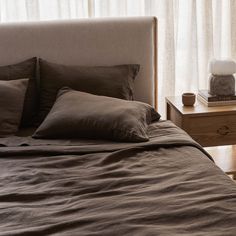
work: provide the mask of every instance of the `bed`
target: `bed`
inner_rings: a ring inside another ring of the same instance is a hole
[[[102,139],[76,138],[40,138],[40,134],[36,139],[30,136],[35,132],[37,121],[29,127],[22,127],[13,135],[0,138],[0,235],[143,235],[236,235],[236,184],[218,168],[204,149],[184,132],[169,121],[159,120],[148,124],[146,131],[149,139],[144,142],[127,142]],[[30,58],[30,62],[35,61],[35,57],[67,66],[73,65],[92,66],[108,66],[130,64],[135,65],[139,64],[140,68],[134,83],[134,99],[157,107],[157,19],[152,17],[116,18],[84,20],[0,24],[0,66],[9,65]],[[36,81],[42,87],[40,77],[44,75],[42,70]],[[67,88],[63,88],[62,95],[72,92]],[[23,87],[27,83],[25,79],[20,82]],[[26,115],[24,123],[32,118]],[[40,59],[37,63],[46,63]],[[13,70],[11,66],[6,71]],[[6,78],[11,76],[8,72]],[[28,68],[28,63],[23,72]],[[38,104],[36,99],[34,106]]]

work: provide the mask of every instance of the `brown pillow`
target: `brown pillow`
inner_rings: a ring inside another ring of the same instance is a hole
[[[47,61],[41,59],[39,60],[40,72],[40,103],[39,122],[41,122],[46,116],[55,102],[57,93],[62,87],[67,86],[73,89],[98,95],[102,95],[106,96],[119,98],[121,99],[132,100],[133,96],[133,82],[139,70],[139,65],[128,65],[112,66],[108,67],[104,66],[93,67],[79,66],[70,66],[47,62]]]
[[[24,104],[22,118],[21,122],[21,126],[28,126],[32,125],[34,116],[36,115],[37,109],[37,99],[38,93],[37,95],[36,78],[36,66],[37,58],[35,57],[30,59],[29,59],[19,63],[11,65],[0,66],[0,81],[3,80],[5,81],[14,80],[25,78],[29,78],[29,81],[25,99]]]
[[[0,137],[4,137],[5,136],[14,134],[18,129],[21,120],[24,102],[26,91],[28,84],[29,79],[20,79],[18,80],[0,81],[0,95],[1,93],[0,100]]]
[[[130,101],[114,98],[94,95],[83,92],[72,90],[68,88],[64,88],[59,91],[57,99],[52,109],[44,121],[36,131],[33,136],[35,138],[54,138],[58,139],[63,138],[63,139],[72,138],[91,138],[89,139],[97,138],[108,139],[120,141],[135,142],[147,141],[148,137],[146,133],[146,129],[148,124],[155,120],[159,120],[160,116],[150,105],[140,102]]]

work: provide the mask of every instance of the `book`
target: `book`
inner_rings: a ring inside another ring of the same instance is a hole
[[[200,93],[197,96],[198,100],[204,104],[209,107],[222,106],[232,105],[236,105],[236,99],[234,100],[227,100],[215,101],[209,102],[203,97],[202,97]]]
[[[236,100],[236,94],[232,95],[224,96],[218,96],[209,94],[208,90],[199,90],[199,93],[201,96],[202,97],[208,102],[226,101],[235,100]]]

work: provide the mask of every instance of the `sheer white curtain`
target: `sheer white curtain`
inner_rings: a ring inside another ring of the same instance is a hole
[[[0,22],[36,20],[64,19],[86,17],[121,16],[135,16],[154,15],[158,17],[159,21],[159,40],[158,44],[159,56],[158,61],[159,105],[159,109],[164,115],[164,97],[171,95],[179,95],[185,91],[191,91],[195,92],[199,89],[207,88],[208,82],[207,64],[210,58],[215,57],[219,58],[232,57],[236,60],[236,0],[0,0]]]

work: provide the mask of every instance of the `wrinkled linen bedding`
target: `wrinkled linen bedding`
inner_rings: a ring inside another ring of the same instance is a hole
[[[236,229],[236,184],[218,168],[200,146],[196,143],[183,131],[179,129],[170,122],[165,121],[151,124],[148,130],[150,141],[145,143],[116,143],[107,141],[85,140],[35,140],[28,136],[20,135],[0,139],[0,235],[55,235],[59,236],[88,235],[212,235],[235,235]]]

